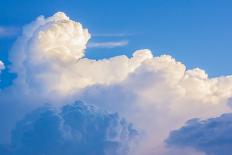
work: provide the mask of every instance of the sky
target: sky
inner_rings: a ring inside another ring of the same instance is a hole
[[[94,58],[102,58],[120,54],[124,54],[131,55],[131,51],[136,49],[147,48],[151,49],[155,55],[168,54],[185,63],[189,68],[198,67],[205,69],[210,76],[229,75],[232,70],[228,67],[224,67],[231,65],[232,35],[231,29],[232,25],[231,17],[232,15],[231,6],[232,8],[232,2],[228,0],[177,0],[179,1],[165,0],[144,1],[136,0],[126,0],[110,1],[106,0],[94,1],[71,0],[68,2],[64,0],[52,0],[48,1],[44,0],[38,1],[32,0],[25,0],[20,2],[16,0],[11,0],[7,1],[2,1],[0,7],[1,12],[0,17],[0,27],[13,27],[18,30],[24,25],[40,15],[50,16],[58,11],[62,11],[69,15],[71,18],[79,21],[88,28],[92,35],[97,35],[92,37],[91,41],[105,41],[109,42],[116,41],[124,41],[128,42],[128,46],[109,49],[100,48],[96,49],[89,49],[87,56]],[[3,60],[7,60],[7,54],[16,36],[6,37],[2,36],[0,45],[1,51],[0,55]]]
[[[232,64],[230,60],[232,56],[232,20],[232,2],[228,0],[157,0],[151,1],[145,0],[105,0],[93,1],[71,0],[67,1],[61,0],[27,0],[21,1],[9,0],[0,2],[0,149],[0,154],[7,155],[72,155],[76,154],[89,155],[220,155],[230,155],[232,144],[231,128],[232,116],[231,110],[232,100]]]

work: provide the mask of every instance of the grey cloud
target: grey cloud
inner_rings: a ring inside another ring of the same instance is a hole
[[[85,104],[81,102],[76,102],[75,104],[71,104],[64,106],[60,109],[54,108],[51,106],[46,106],[38,109],[28,115],[16,125],[12,132],[11,145],[2,145],[0,148],[0,153],[7,155],[54,155],[71,155],[75,154],[90,155],[125,155],[129,150],[130,146],[138,133],[131,124],[122,119],[116,114],[112,114],[99,109],[94,106]]]
[[[169,137],[166,141],[168,145],[168,146],[179,147],[177,148],[186,147],[191,147],[204,152],[209,155],[230,155],[232,151],[232,133],[231,135],[232,127],[232,113],[227,113],[229,114],[224,114],[219,117],[213,118],[206,120],[193,119],[187,122],[185,126],[179,129],[172,132],[171,133]]]

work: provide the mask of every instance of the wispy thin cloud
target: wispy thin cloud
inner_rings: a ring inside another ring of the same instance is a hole
[[[123,33],[94,33],[90,36],[95,37],[126,37],[138,35],[139,35],[143,34],[139,32],[138,34],[138,32],[134,33],[125,33],[121,32]]]
[[[116,41],[108,42],[91,42],[88,44],[88,48],[111,48],[120,47],[127,46],[129,42],[124,40],[120,41]]]
[[[91,35],[94,37],[125,37],[133,35],[131,32],[131,34],[127,33],[98,33]]]
[[[15,36],[20,32],[20,28],[11,26],[9,27],[4,26],[0,26],[0,38],[9,37]]]

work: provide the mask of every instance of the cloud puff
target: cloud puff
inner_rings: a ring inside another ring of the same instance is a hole
[[[50,155],[71,155],[75,154],[92,155],[125,155],[129,150],[130,146],[138,134],[136,130],[132,126],[123,119],[119,118],[118,114],[113,114],[102,111],[91,105],[84,104],[81,102],[76,102],[75,104],[71,104],[64,106],[59,110],[49,106],[40,108],[29,114],[22,120],[18,122],[15,128],[12,132],[12,136],[11,145],[7,147],[1,146],[0,150],[13,155],[32,155],[30,154],[39,155],[43,154]]]
[[[81,24],[71,20],[63,13],[57,13],[49,18],[40,17],[30,24],[24,27],[22,36],[18,38],[10,53],[11,71],[18,75],[11,87],[3,90],[0,94],[1,101],[0,120],[4,125],[0,126],[1,136],[5,136],[16,120],[29,111],[48,102],[54,103],[54,107],[66,104],[77,99],[80,99],[112,112],[117,112],[121,116],[126,118],[144,132],[139,146],[136,146],[130,154],[137,155],[145,154],[143,155],[157,154],[161,155],[174,154],[165,148],[164,141],[172,130],[179,128],[188,120],[195,117],[206,118],[213,117],[223,113],[231,111],[228,102],[232,96],[232,76],[209,78],[207,74],[204,70],[198,68],[192,69],[186,69],[185,65],[168,55],[154,56],[150,50],[145,49],[135,51],[131,57],[123,56],[116,56],[108,59],[96,60],[85,58],[85,49],[90,38],[90,34]],[[188,150],[181,150],[186,154],[190,154]],[[8,118],[7,122],[2,118]],[[176,150],[173,152],[180,152]],[[191,153],[195,151],[190,150]]]
[[[224,114],[219,117],[213,118],[206,120],[193,119],[188,121],[185,126],[179,129],[172,132],[167,140],[167,144],[171,146],[178,147],[191,147],[204,152],[209,155],[227,155],[231,154],[232,148],[232,138],[231,134],[232,126],[232,113],[227,113],[229,114]]]

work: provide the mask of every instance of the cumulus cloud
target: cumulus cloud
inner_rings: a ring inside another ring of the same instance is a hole
[[[123,119],[119,118],[117,114],[108,113],[97,108],[91,105],[88,105],[81,102],[76,102],[75,104],[71,104],[64,106],[59,110],[49,106],[42,107],[27,115],[24,119],[17,123],[16,127],[12,132],[12,138],[10,146],[1,146],[0,150],[13,155],[40,155],[44,154],[51,155],[71,155],[75,154],[92,155],[125,155],[129,150],[130,146],[137,135],[137,131],[132,126]]]
[[[0,94],[1,101],[0,120],[4,125],[0,127],[0,136],[5,136],[14,123],[24,115],[34,109],[48,102],[53,103],[55,107],[61,106],[77,99],[82,100],[111,112],[117,112],[120,116],[124,117],[135,125],[141,132],[142,137],[138,146],[128,153],[135,155],[161,155],[186,154],[196,154],[197,150],[189,149],[171,150],[165,147],[164,141],[172,130],[179,128],[188,120],[195,117],[204,118],[208,118],[216,116],[223,113],[231,111],[228,101],[230,101],[232,96],[232,76],[209,78],[207,74],[204,70],[198,68],[192,69],[187,69],[185,65],[168,55],[154,56],[150,50],[145,49],[135,51],[131,57],[123,56],[116,56],[108,59],[96,60],[85,58],[85,51],[90,35],[87,30],[79,23],[71,20],[63,13],[59,13],[47,18],[42,16],[37,18],[34,22],[24,27],[22,36],[18,38],[10,53],[10,60],[12,64],[9,69],[18,75],[12,86],[3,90]],[[2,118],[8,118],[7,122]],[[8,116],[13,113],[14,115]]]
[[[137,154],[168,154],[169,150],[167,150],[163,144],[164,139],[168,136],[170,131],[180,127],[186,121],[194,117],[198,117],[205,118],[212,117],[231,110],[230,109],[227,104],[228,99],[231,94],[231,89],[228,83],[231,83],[231,78],[227,77],[215,78],[209,79],[205,72],[199,69],[186,70],[184,65],[178,62],[169,56],[161,56],[148,60],[125,80],[121,83],[109,86],[94,86],[86,89],[81,98],[87,102],[94,101],[107,109],[118,111],[122,116],[127,118],[139,128],[144,129],[146,133],[144,143],[140,145],[141,148],[137,147]]]
[[[167,144],[170,146],[177,147],[191,147],[204,152],[209,155],[227,155],[231,154],[232,148],[232,138],[231,134],[232,126],[232,113],[227,113],[229,114],[224,114],[219,117],[208,119],[209,120],[192,119],[187,122],[185,126],[179,129],[172,132],[167,140]]]
[[[90,37],[90,35],[87,30],[83,28],[81,24],[71,20],[63,13],[58,13],[53,16],[48,18],[40,17],[34,22],[26,26],[23,31],[23,35],[17,40],[10,55],[12,64],[11,68],[18,76],[17,83],[21,85],[21,87],[30,87],[26,89],[32,89],[38,91],[37,93],[41,93],[48,97],[48,94],[59,93],[59,96],[66,96],[82,88],[95,84],[108,84],[121,81],[126,78],[128,74],[134,70],[146,59],[152,58],[152,54],[149,50],[137,51],[131,59],[125,56],[120,56],[109,59],[105,59],[97,61],[88,59],[83,57],[87,43]]]

